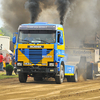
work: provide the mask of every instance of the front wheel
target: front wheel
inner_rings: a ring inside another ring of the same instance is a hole
[[[19,80],[21,83],[25,83],[27,80],[27,75],[28,74],[19,72]]]
[[[64,77],[64,67],[61,63],[60,72],[59,76],[56,76],[55,79],[56,83],[59,84],[63,83]]]

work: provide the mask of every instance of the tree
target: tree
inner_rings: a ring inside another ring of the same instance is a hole
[[[13,36],[13,35],[10,31],[5,28],[1,27],[0,30],[0,36],[9,36],[10,38],[11,41]]]

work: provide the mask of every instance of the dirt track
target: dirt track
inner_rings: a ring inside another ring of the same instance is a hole
[[[0,100],[100,100],[100,79],[94,80],[89,80],[82,82],[75,83],[71,82],[66,82],[66,79],[63,84],[56,84],[54,80],[52,79],[47,80],[49,81],[37,82],[36,82],[32,79],[34,78],[28,78],[28,79],[27,83],[21,83],[17,80],[19,79],[17,78],[13,79],[8,79],[0,80]]]

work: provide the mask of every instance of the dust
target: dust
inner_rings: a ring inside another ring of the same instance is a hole
[[[78,79],[79,82],[82,82],[86,80],[84,78],[83,75],[80,75]]]

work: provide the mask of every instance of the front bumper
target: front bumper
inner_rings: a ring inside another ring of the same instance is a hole
[[[58,68],[37,68],[39,67],[34,68],[36,67],[32,68],[27,67],[25,68],[17,68],[17,72],[30,73],[53,73],[57,74],[58,72]]]

